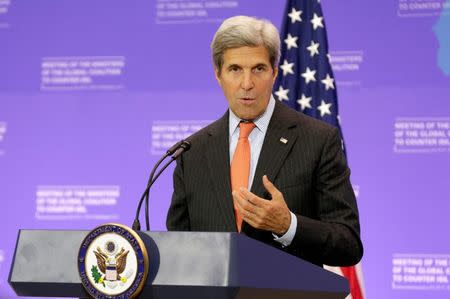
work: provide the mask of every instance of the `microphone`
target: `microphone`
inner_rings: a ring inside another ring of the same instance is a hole
[[[185,152],[189,150],[192,144],[188,141],[183,140],[178,143],[180,143],[178,148],[174,151],[174,153],[169,161],[163,166],[152,180],[149,185],[147,190],[145,210],[146,226],[147,230],[150,230],[149,217],[149,194],[150,188],[153,184],[167,167],[180,156]],[[173,147],[171,149],[175,147],[173,145]]]
[[[169,165],[175,160],[184,152],[190,149],[190,142],[183,140],[178,142],[168,149],[163,157],[160,158],[153,168],[148,180],[147,186],[140,199],[136,212],[135,218],[132,226],[133,230],[139,231],[141,228],[139,218],[139,216],[143,201],[146,200],[146,207],[145,211],[146,221],[146,226],[147,230],[150,230],[149,218],[148,214],[148,210],[149,192],[151,187],[156,180]],[[157,174],[155,178],[154,175],[157,169],[162,162],[170,155],[172,155],[171,160],[167,163],[164,166]]]
[[[167,154],[173,154],[169,162],[166,163],[156,175],[153,179],[153,175],[157,167],[156,166],[154,170],[152,173],[151,179],[148,184],[148,186],[146,190],[145,203],[145,211],[146,229],[150,231],[149,214],[149,195],[150,189],[153,184],[167,167],[180,156],[184,152],[189,150],[191,146],[190,142],[188,141],[182,140],[170,148],[167,152]]]
[[[188,141],[183,140],[180,145],[174,152],[173,156],[172,157],[172,161],[177,159],[178,157],[182,155],[182,153],[188,151],[190,149],[191,145],[192,144]]]
[[[150,188],[158,178],[167,167],[180,156],[185,152],[189,150],[191,146],[191,143],[188,141],[182,141],[182,143],[172,156],[170,160],[170,161],[167,162],[156,175],[150,184]]]
[[[187,142],[183,140],[182,140],[180,141],[179,141],[166,151],[166,158],[168,155],[172,155],[183,143],[183,142]]]

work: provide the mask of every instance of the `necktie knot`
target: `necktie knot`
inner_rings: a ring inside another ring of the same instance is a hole
[[[239,139],[244,138],[248,138],[248,137],[252,131],[256,126],[253,122],[240,122],[239,126],[240,128]]]

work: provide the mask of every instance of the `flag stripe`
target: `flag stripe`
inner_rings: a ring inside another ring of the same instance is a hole
[[[350,285],[350,289],[352,297],[352,299],[361,299],[363,298],[361,288],[359,283],[355,265],[351,267],[341,267],[341,271],[342,271],[344,276],[348,279]]]

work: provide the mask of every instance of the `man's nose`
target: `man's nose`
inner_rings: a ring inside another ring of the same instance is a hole
[[[254,86],[254,80],[253,75],[251,71],[245,71],[242,78],[241,84],[241,88],[245,90],[251,90]]]

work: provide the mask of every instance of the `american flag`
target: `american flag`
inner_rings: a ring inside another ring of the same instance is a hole
[[[276,97],[287,105],[312,117],[322,120],[340,129],[336,85],[331,65],[324,19],[321,6],[320,0],[288,0],[286,5],[281,33],[281,54],[278,77],[273,90]],[[331,267],[325,266],[325,268],[346,277],[350,282],[351,295],[347,298],[360,299],[365,298],[362,273],[360,264],[352,267]]]

